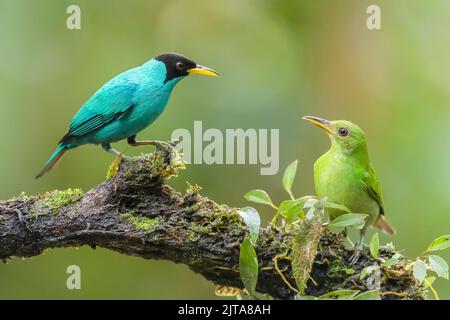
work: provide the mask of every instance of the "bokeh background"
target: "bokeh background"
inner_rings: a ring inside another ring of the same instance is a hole
[[[409,257],[416,257],[437,236],[450,233],[450,159],[449,136],[450,110],[450,43],[447,38],[450,25],[450,1],[396,0],[285,1],[269,0],[232,1],[226,0],[202,1],[167,0],[163,1],[59,0],[0,0],[0,125],[1,147],[0,170],[0,199],[7,199],[21,193],[36,194],[47,190],[77,187],[88,190],[103,180],[112,157],[98,147],[88,146],[69,152],[52,172],[38,181],[33,179],[64,133],[72,116],[89,96],[105,82],[120,72],[137,65],[162,52],[177,51],[223,73],[223,80],[192,76],[178,85],[165,112],[155,124],[139,137],[165,140],[175,128],[193,129],[193,120],[202,120],[204,128],[280,128],[280,173],[274,176],[261,176],[256,165],[192,165],[170,184],[183,192],[187,181],[202,186],[204,194],[219,202],[235,206],[248,205],[242,196],[248,189],[259,188],[266,189],[277,202],[286,198],[280,182],[284,167],[296,158],[300,161],[299,175],[294,185],[295,195],[313,194],[312,168],[314,160],[329,148],[328,138],[316,128],[302,121],[302,115],[316,115],[331,119],[347,119],[359,124],[366,132],[373,164],[383,185],[388,218],[399,232],[393,237],[382,237],[383,242],[392,242]],[[28,260],[14,259],[7,264],[0,264],[0,298],[119,298],[156,299],[179,298],[214,298],[213,285],[183,266],[163,261],[148,261],[100,249],[83,248],[76,249],[57,249]],[[72,264],[80,265],[82,274],[82,290],[67,291],[65,269]],[[366,8],[375,2],[382,10],[382,30],[369,31],[366,27]],[[81,6],[82,30],[68,30],[66,9],[71,3]],[[450,281],[438,280],[435,285],[443,298],[450,298]],[[266,208],[257,207],[266,223],[273,213]],[[130,154],[141,152],[120,143],[117,148]],[[450,261],[450,251],[442,255]]]

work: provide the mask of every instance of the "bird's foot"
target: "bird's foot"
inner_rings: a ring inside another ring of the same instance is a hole
[[[364,244],[360,242],[354,247],[354,252],[350,258],[349,260],[350,266],[354,265],[359,259],[361,256],[362,251],[363,253],[364,248]]]
[[[163,141],[154,140],[146,141],[136,141],[134,136],[129,138],[128,139],[128,143],[132,146],[136,147],[139,146],[143,146],[150,145],[155,146],[156,150],[167,155],[169,159],[168,159],[170,163],[178,163],[182,161],[180,156],[176,147],[181,140]]]
[[[168,153],[170,153],[174,151],[176,144],[173,144],[172,141],[167,141],[169,142],[163,141],[154,141],[154,145],[157,151],[164,151]]]
[[[155,141],[154,146],[155,144],[156,150],[166,152],[169,156],[169,162],[176,165],[180,163],[184,163],[182,158],[176,147],[180,141],[178,140],[174,140],[170,141]]]
[[[364,248],[365,230],[366,229],[362,229],[360,232],[360,238],[357,244],[354,248],[354,252],[350,258],[350,266],[354,265],[359,259]]]
[[[168,144],[175,148],[176,148],[176,147],[180,142],[180,140],[178,139],[174,139],[176,140],[167,141]]]

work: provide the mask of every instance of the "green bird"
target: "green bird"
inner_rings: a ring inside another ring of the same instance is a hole
[[[394,230],[387,222],[384,217],[385,212],[381,190],[381,185],[378,180],[375,172],[370,163],[365,135],[362,129],[351,122],[342,120],[330,121],[317,117],[307,116],[303,119],[320,127],[327,133],[331,141],[331,148],[314,163],[314,180],[316,193],[319,198],[327,197],[328,201],[346,206],[351,212],[367,214],[366,222],[360,233],[360,238],[355,254],[351,259],[355,263],[363,246],[365,233],[370,225],[380,229],[389,234],[394,234]],[[326,209],[331,220],[346,212],[337,209]]]

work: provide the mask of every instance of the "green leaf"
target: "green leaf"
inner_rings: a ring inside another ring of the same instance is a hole
[[[288,222],[291,223],[298,219],[302,210],[301,211],[302,208],[300,204],[295,200],[285,200],[280,203],[279,208],[280,213],[282,213]]]
[[[328,197],[323,197],[325,198],[322,198],[314,204],[314,206],[316,209],[323,210],[326,208]]]
[[[346,206],[330,202],[327,202],[326,207],[328,209],[333,209],[340,210],[344,212],[351,213],[351,212]]]
[[[256,253],[251,241],[247,236],[243,241],[240,248],[239,265],[239,270],[241,279],[245,287],[250,294],[254,295],[256,288],[258,277],[258,262]]]
[[[353,300],[381,300],[380,293],[378,289],[374,289],[376,290],[372,290],[364,292],[354,297]]]
[[[282,179],[282,183],[284,188],[291,197],[292,198],[294,198],[292,192],[292,187],[295,176],[297,171],[298,161],[297,159],[290,164],[288,166],[285,171]]]
[[[414,262],[413,267],[413,276],[420,282],[418,283],[422,283],[425,278],[426,278],[427,274],[427,267],[425,263],[420,259],[418,259]]]
[[[327,202],[327,197],[325,197],[319,200],[316,198],[309,196],[303,198],[307,199],[306,200],[304,204],[303,209],[307,209],[307,213],[305,217],[306,220],[310,220],[316,216],[324,214],[324,210],[326,206]]]
[[[309,208],[307,213],[305,217],[305,219],[309,221],[310,220],[312,220],[315,216],[316,208],[314,207],[310,207],[312,208]]]
[[[268,294],[265,294],[258,292],[255,291],[253,294],[253,297],[258,300],[274,300],[274,298]]]
[[[339,216],[330,222],[329,226],[332,227],[353,227],[358,229],[362,229],[364,225],[365,221],[368,215],[367,214],[349,213],[348,214],[344,214]]]
[[[256,244],[258,237],[260,229],[260,218],[259,214],[257,210],[251,207],[245,207],[238,210],[239,215],[241,216],[248,228],[250,233],[251,239],[254,244]]]
[[[447,263],[444,259],[439,256],[435,255],[430,255],[429,257],[429,261],[432,269],[435,271],[437,275],[448,280],[449,278],[449,267]]]
[[[388,268],[392,267],[393,265],[397,264],[402,257],[402,255],[398,253],[395,253],[392,257],[387,260],[383,262],[382,266]]]
[[[308,209],[314,206],[319,200],[317,198],[313,197],[309,197],[306,201],[303,208]]]
[[[294,300],[318,300],[318,298],[314,296],[302,295],[296,295],[294,298]]]
[[[298,219],[299,218],[303,219],[304,218],[304,214],[302,209],[304,204],[309,198],[309,196],[305,196],[307,197],[304,197],[292,200],[286,200],[281,202],[279,206],[279,210],[285,217],[287,221],[291,223]]]
[[[374,259],[378,259],[379,253],[379,237],[378,233],[375,233],[372,237],[370,243],[370,252]]]
[[[327,299],[333,299],[333,298],[341,300],[342,299],[351,299],[355,296],[361,291],[357,290],[353,290],[341,289],[343,290],[338,290],[330,292],[318,297],[318,298],[322,300]]]
[[[245,194],[244,197],[247,201],[255,202],[256,203],[265,204],[273,207],[274,206],[272,201],[266,191],[258,189],[257,189],[250,191]]]
[[[450,247],[450,235],[444,235],[435,239],[429,246],[427,250],[428,251],[436,251],[445,249]]]

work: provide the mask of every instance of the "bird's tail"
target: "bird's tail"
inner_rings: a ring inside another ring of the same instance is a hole
[[[394,228],[390,226],[388,222],[385,219],[383,215],[380,215],[380,216],[377,221],[376,220],[375,226],[388,234],[392,235],[396,232]]]
[[[68,148],[67,145],[60,143],[54,153],[51,156],[43,168],[35,178],[36,179],[37,179],[43,176],[44,174],[52,169]]]

